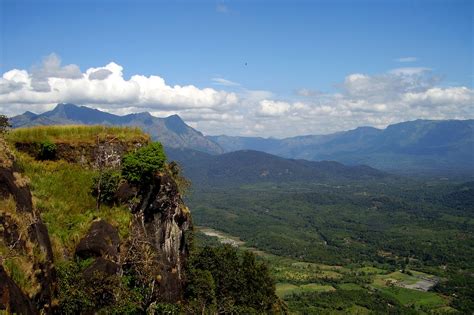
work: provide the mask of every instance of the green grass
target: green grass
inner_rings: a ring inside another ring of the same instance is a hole
[[[354,305],[350,307],[346,309],[345,308],[345,313],[354,315],[358,315],[373,314],[370,310],[362,306],[356,305]]]
[[[7,139],[11,142],[19,142],[23,143],[34,142],[42,142],[46,140],[57,143],[69,143],[73,142],[90,143],[94,143],[98,140],[106,140],[116,139],[122,141],[135,141],[146,142],[150,140],[150,137],[138,128],[132,127],[93,126],[75,125],[57,125],[55,126],[40,126],[14,129],[7,135]]]
[[[367,267],[362,267],[358,269],[359,272],[363,272],[367,274],[382,274],[386,273],[386,271],[379,268],[374,267],[370,266],[365,266]]]
[[[313,283],[309,283],[309,284],[302,285],[299,287],[305,291],[322,292],[326,292],[335,291],[335,289],[333,286],[329,285],[322,285]]]
[[[289,283],[276,283],[276,293],[279,297],[283,298],[291,294],[300,294],[306,292],[330,292],[335,291],[335,288],[330,285],[322,285],[314,283],[305,284],[300,286]]]
[[[435,293],[431,292],[426,292],[420,291],[397,287],[377,287],[382,293],[399,301],[402,305],[409,306],[414,305],[416,308],[421,306],[429,308],[436,308],[444,306],[447,304],[447,301],[440,296]]]
[[[55,254],[60,259],[67,252],[71,253],[79,240],[86,232],[92,221],[97,218],[102,218],[119,228],[120,235],[124,237],[128,230],[131,214],[124,206],[118,207],[109,207],[103,204],[100,210],[96,211],[96,200],[90,195],[90,189],[95,171],[62,161],[37,161],[23,153],[17,153],[18,160],[25,173],[29,177],[31,182],[30,187],[32,192],[34,204],[41,213],[43,220],[46,224],[51,237]]]
[[[345,290],[365,290],[360,285],[353,283],[342,283],[337,286],[338,289]]]
[[[276,293],[279,297],[283,297],[296,292],[296,291],[300,291],[299,287],[296,285],[288,283],[277,283],[276,286]]]

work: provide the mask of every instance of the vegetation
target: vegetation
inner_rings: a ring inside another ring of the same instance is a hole
[[[56,159],[56,149],[57,151],[56,144],[55,144],[48,140],[44,141],[39,144],[38,153],[38,159],[41,160],[52,160]]]
[[[158,170],[162,170],[165,164],[166,158],[162,145],[158,142],[154,142],[137,150],[137,151],[126,154],[123,158],[122,165],[122,176],[129,182],[135,184],[142,184],[150,182],[153,176]]]
[[[38,126],[27,128],[20,128],[12,130],[8,135],[8,139],[12,142],[27,143],[40,143],[47,140],[54,143],[95,143],[98,141],[115,139],[123,141],[129,141],[148,142],[150,137],[138,128],[126,127],[96,126],[72,125],[55,125],[53,126]]]
[[[141,303],[143,298],[139,292],[131,288],[127,277],[120,277],[117,275],[108,276],[102,273],[96,272],[86,278],[83,273],[90,265],[92,260],[77,261],[66,261],[61,263],[58,267],[58,273],[59,283],[58,287],[59,297],[59,312],[62,314],[74,314],[93,313],[99,310],[105,314],[136,314],[142,312]]]
[[[4,115],[0,115],[0,135],[2,135],[6,133],[11,127],[8,117]]]
[[[96,208],[96,201],[90,192],[94,177],[98,175],[97,171],[62,161],[38,161],[25,153],[16,153],[20,167],[30,180],[30,188],[35,199],[36,207],[40,210],[43,220],[47,224],[49,233],[52,240],[55,256],[60,260],[64,258],[63,251],[72,252],[75,245],[88,229],[91,221],[95,218],[100,217],[119,227],[120,233],[124,237],[128,232],[128,225],[132,216],[125,206],[102,206],[99,212]]]
[[[443,312],[447,310],[472,311],[472,276],[474,256],[474,217],[472,199],[472,182],[463,183],[440,180],[389,179],[377,182],[362,182],[348,181],[337,183],[316,182],[266,183],[230,186],[229,182],[224,190],[219,187],[194,187],[192,195],[188,197],[188,203],[193,210],[194,222],[201,226],[211,227],[245,242],[245,247],[254,248],[269,264],[272,275],[276,282],[277,293],[286,300],[292,311],[306,312],[292,297],[296,295],[308,294],[325,298],[342,290],[355,289],[370,293],[375,292],[389,300],[396,300],[398,304],[423,312]],[[425,283],[428,289],[438,282],[434,292],[425,292],[410,287],[427,279],[432,283]],[[351,306],[356,306],[355,294],[346,294],[346,298],[353,297]],[[320,307],[317,301],[313,306]]]
[[[107,170],[103,171],[93,177],[93,182],[91,188],[91,192],[92,196],[96,198],[100,204],[105,203],[103,204],[112,205],[116,198],[116,194],[121,180],[121,176],[120,172],[112,169]]]
[[[172,176],[178,187],[178,189],[181,195],[186,195],[191,187],[191,183],[190,180],[183,176],[181,167],[175,162],[173,161],[169,163],[168,162],[167,167],[168,171]]]
[[[340,290],[333,292],[307,292],[296,295],[292,295],[287,299],[290,309],[297,310],[303,314],[392,314],[418,314],[415,310],[402,305],[394,299],[391,299],[378,293],[371,293],[366,291],[354,290]]]
[[[216,311],[220,313],[261,313],[271,311],[277,301],[274,284],[265,263],[257,261],[255,255],[248,251],[241,253],[229,245],[211,247],[207,246],[200,248],[191,256],[188,267],[189,281],[186,293],[187,298],[196,307],[195,312],[202,313]]]

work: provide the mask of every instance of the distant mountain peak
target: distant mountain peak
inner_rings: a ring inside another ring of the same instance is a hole
[[[30,111],[27,111],[22,114],[22,115],[29,118],[33,118],[37,116],[38,116],[38,115]]]
[[[212,154],[216,154],[223,153],[223,149],[213,141],[203,136],[203,134],[189,126],[178,115],[174,115],[164,118],[153,117],[149,112],[134,113],[122,116],[116,115],[103,111],[85,106],[80,106],[69,103],[58,103],[55,108],[51,110],[38,115],[31,113],[27,113],[13,117],[10,120],[14,128],[41,125],[55,125],[74,124],[97,125],[108,125],[131,126],[138,127],[150,134],[153,140],[161,141],[164,146],[176,148],[189,148]]]
[[[165,118],[165,123],[167,127],[175,132],[180,135],[187,133],[191,128],[183,121],[179,115],[175,114]],[[202,135],[200,132],[199,133]]]
[[[134,113],[126,115],[126,117],[131,117],[143,119],[150,119],[155,117],[148,112],[141,112],[139,113]]]
[[[181,117],[177,114],[172,114],[174,115],[171,115],[165,118],[165,119],[173,122],[177,122],[185,124],[184,123],[184,122]]]
[[[66,109],[75,109],[80,108],[80,107],[74,104],[70,103],[58,103],[54,109],[51,111],[58,111]]]

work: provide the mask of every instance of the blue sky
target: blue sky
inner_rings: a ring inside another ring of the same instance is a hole
[[[77,65],[81,72],[113,62],[123,67],[123,77],[126,81],[134,74],[159,76],[164,79],[167,85],[194,86],[200,89],[209,88],[236,94],[242,107],[262,106],[261,101],[268,99],[276,103],[271,105],[278,109],[276,102],[294,103],[303,100],[313,107],[340,93],[348,94],[347,79],[351,74],[364,74],[377,82],[379,77],[399,68],[416,69],[417,75],[432,82],[430,88],[466,87],[472,98],[473,76],[473,1],[184,1],[20,1],[1,0],[0,72],[5,73],[14,69],[23,69],[32,74],[52,52],[65,65]],[[84,99],[85,104],[121,113],[139,107],[161,114],[175,111],[181,114],[197,127],[203,127],[212,133],[224,132],[221,127],[205,127],[211,120],[199,120],[198,114],[177,107],[141,106],[106,106]],[[424,111],[409,117],[398,117],[377,121],[358,119],[335,128],[348,128],[361,124],[380,126],[402,119],[430,118]],[[229,131],[235,134],[263,132],[259,126],[248,133],[250,125]],[[12,113],[23,110],[28,100],[15,101],[19,106],[4,109]],[[264,134],[282,136],[286,134],[262,125]],[[264,91],[268,93],[258,99],[248,97],[249,91]],[[297,132],[330,132],[328,128],[319,129],[303,128]],[[237,110],[227,115],[250,114],[248,110]],[[291,110],[280,104],[280,113],[289,114]],[[263,115],[256,123],[276,118]],[[468,118],[471,113],[459,112],[457,116]],[[445,118],[437,111],[432,118]],[[215,112],[223,113],[226,106]],[[44,103],[42,109],[53,105]],[[315,94],[326,96],[314,99]],[[246,105],[242,105],[241,99],[247,100]]]

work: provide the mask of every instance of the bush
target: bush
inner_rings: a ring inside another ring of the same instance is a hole
[[[65,314],[143,314],[143,308],[142,302],[144,298],[133,288],[128,286],[125,278],[117,275],[107,275],[102,273],[96,272],[91,276],[87,277],[83,275],[84,270],[93,263],[93,259],[89,259],[84,261],[69,261],[60,263],[57,267],[58,277],[58,314]]]
[[[115,197],[121,178],[120,173],[116,171],[112,170],[105,170],[93,178],[93,183],[91,189],[91,194],[96,198],[97,198],[100,203],[111,204],[115,201]]]
[[[56,159],[56,149],[57,151],[56,145],[48,140],[47,140],[45,141],[44,141],[39,144],[38,159],[41,160],[52,160]]]
[[[8,117],[4,115],[0,115],[0,135],[6,133],[11,126],[9,122],[9,121]]]
[[[122,175],[127,181],[133,184],[142,184],[151,182],[154,174],[159,170],[163,169],[166,158],[162,145],[158,142],[154,142],[137,150],[136,152],[130,153],[124,156],[122,162]]]

